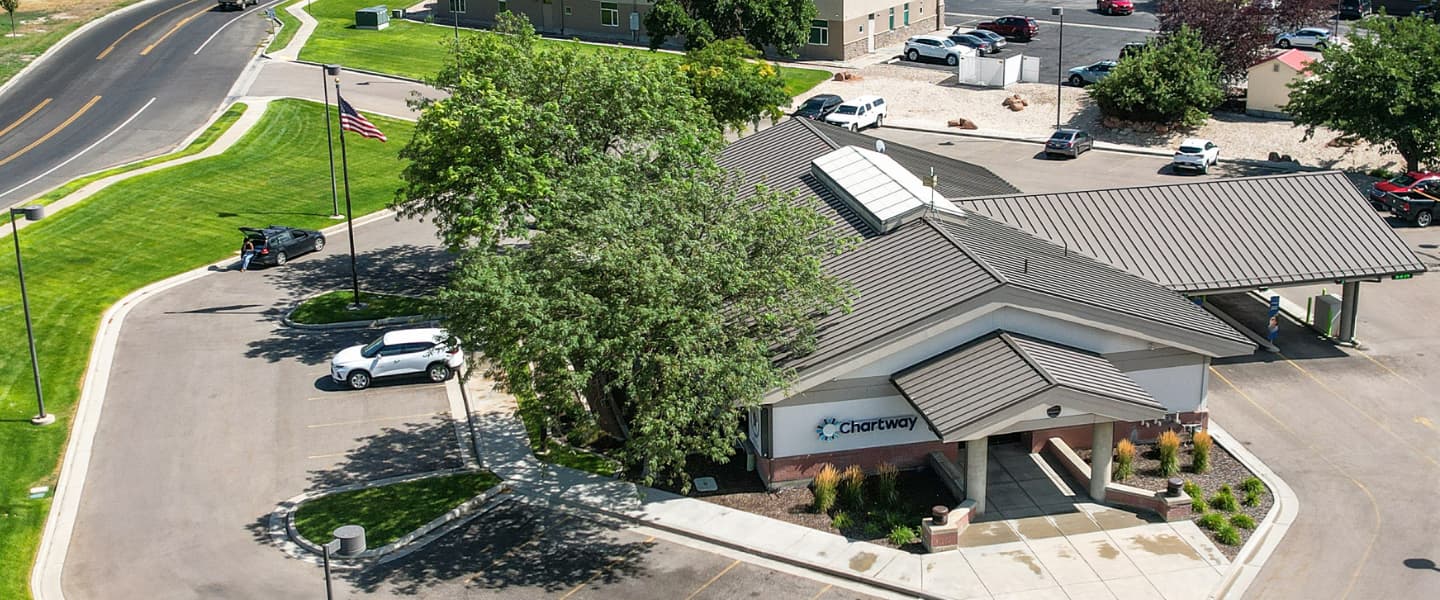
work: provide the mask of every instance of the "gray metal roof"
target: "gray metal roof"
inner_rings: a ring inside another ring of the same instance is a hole
[[[960,210],[941,195],[926,187],[921,180],[889,157],[881,153],[853,146],[846,146],[814,159],[811,164],[811,173],[848,204],[874,229],[884,232],[892,231],[908,216],[919,210],[925,210],[929,207],[942,207],[957,214]]]
[[[1123,405],[1164,412],[1164,408],[1130,378],[1101,356],[1073,348],[1028,337],[998,331],[894,375],[892,381],[905,397],[912,403],[941,438],[947,440],[962,438],[977,425],[1002,412],[1047,403],[1047,393],[1058,388],[1068,388]]]
[[[918,177],[926,177],[933,168],[938,178],[938,185],[935,189],[948,199],[1017,194],[1021,191],[984,167],[931,153],[920,149],[893,142],[886,141],[886,154]],[[836,147],[851,145],[873,150],[877,138],[832,125],[801,119],[791,119],[811,128],[830,141]]]
[[[1341,172],[1322,172],[1075,192],[956,200],[958,204],[1181,292],[1196,294],[1322,281],[1422,272],[1426,267]]]

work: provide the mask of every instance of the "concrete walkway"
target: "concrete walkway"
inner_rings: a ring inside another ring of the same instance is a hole
[[[476,452],[484,466],[508,481],[518,492],[559,502],[752,553],[759,556],[925,598],[1162,598],[1169,600],[1209,597],[1222,580],[1230,564],[1193,522],[1150,523],[1131,513],[1088,503],[1075,504],[1072,513],[983,522],[966,531],[958,551],[921,555],[860,541],[678,495],[538,461],[531,453],[512,396],[494,390],[492,381],[476,376],[466,383],[477,431]]]

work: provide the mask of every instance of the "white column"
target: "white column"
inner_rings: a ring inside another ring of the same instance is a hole
[[[988,466],[988,437],[983,437],[978,439],[966,441],[966,500],[971,500],[975,502],[973,513],[978,516],[985,513],[986,478]]]
[[[1111,466],[1113,450],[1113,422],[1096,423],[1092,425],[1092,444],[1091,475],[1089,493],[1092,499],[1097,502],[1103,502],[1105,498],[1105,488],[1111,478]]]
[[[1348,281],[1343,284],[1342,288],[1340,325],[1338,335],[1338,341],[1345,343],[1354,343],[1356,321],[1358,316],[1358,298],[1360,286],[1358,281]]]

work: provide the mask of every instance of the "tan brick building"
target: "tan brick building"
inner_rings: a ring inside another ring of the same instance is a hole
[[[912,35],[937,30],[941,21],[936,18],[944,12],[944,0],[816,0],[818,14],[812,23],[808,42],[800,50],[800,58],[842,60],[862,55],[879,48],[898,43]],[[498,13],[506,9],[526,16],[536,29],[543,33],[594,39],[647,43],[649,34],[644,27],[644,19],[654,1],[562,0],[453,0],[464,12],[458,16],[459,23],[472,26],[492,24]],[[435,7],[435,22],[453,23],[457,16],[451,12],[452,0],[437,0]]]

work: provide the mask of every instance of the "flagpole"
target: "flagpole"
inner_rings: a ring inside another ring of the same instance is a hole
[[[327,130],[327,147],[329,156],[330,180],[332,191],[332,219],[340,218],[338,207],[338,196],[334,165],[334,158],[333,135],[331,127],[331,119],[328,112],[329,107],[328,100],[328,86],[324,84],[326,75],[338,77],[340,73],[340,65],[330,64],[324,66],[322,70],[322,88],[325,98],[325,111]]]
[[[353,301],[352,307],[357,310],[363,307],[359,296],[358,278],[352,208],[348,178],[348,162],[343,123],[340,132],[340,145],[342,157],[342,173],[346,206],[346,215],[349,243]],[[343,118],[340,113],[343,100],[340,93],[340,80],[338,76],[334,79],[337,93],[337,118]]]

